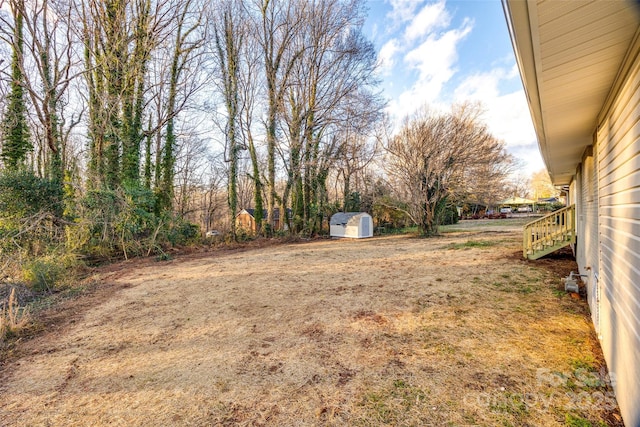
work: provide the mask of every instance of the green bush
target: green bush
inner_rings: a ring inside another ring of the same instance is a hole
[[[167,238],[172,245],[185,245],[196,242],[200,239],[201,235],[200,229],[198,225],[182,220],[176,220],[169,230],[167,236]]]
[[[563,208],[567,206],[564,203],[560,202],[555,202],[551,204],[550,203],[549,210],[551,211],[555,211]]]
[[[0,175],[0,217],[7,219],[20,219],[29,217],[42,212],[47,212],[59,217],[62,213],[62,189],[60,183],[36,176],[33,172],[26,170],[12,171],[4,170]]]
[[[380,197],[374,202],[372,216],[377,227],[383,227],[386,232],[398,230],[411,225],[411,221],[406,212],[408,210],[408,206],[404,203],[387,195]]]
[[[146,237],[151,234],[158,224],[159,220],[159,216],[155,213],[156,207],[156,195],[149,189],[142,187],[130,187],[124,189],[121,197],[124,199],[123,208],[119,214],[118,220],[116,228],[129,234],[134,238]]]
[[[116,190],[102,189],[89,191],[79,204],[82,210],[79,216],[83,219],[67,235],[67,242],[75,247],[82,243],[82,251],[92,258],[98,259],[125,256],[125,258],[131,256],[148,255],[150,247],[155,247],[159,232],[168,221],[158,216],[155,212],[157,203],[155,194],[149,189],[138,186],[131,186]]]
[[[439,212],[439,225],[450,225],[459,223],[459,218],[458,211],[456,206],[451,204],[447,204],[441,212]]]
[[[351,193],[350,193],[346,201],[345,200],[344,212],[359,212],[361,209],[361,197],[359,192],[353,192]]]
[[[34,291],[50,291],[56,288],[59,282],[65,273],[65,269],[62,265],[47,258],[39,258],[26,262],[23,266],[23,279]]]
[[[59,183],[36,176],[33,172],[25,170],[13,171],[0,171],[0,263],[3,269],[3,274],[18,278],[22,270],[22,260],[42,256],[61,243],[64,239],[60,218],[62,213],[61,190]]]
[[[46,256],[32,259],[24,263],[22,267],[22,274],[24,282],[35,291],[50,291],[71,285],[78,274],[84,267],[83,263],[79,261],[77,256],[73,254],[51,254]]]

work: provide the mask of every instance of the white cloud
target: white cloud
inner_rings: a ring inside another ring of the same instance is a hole
[[[520,79],[520,75],[519,70],[517,63],[514,62],[513,65],[510,70],[508,76],[508,78],[516,78]]]
[[[475,74],[466,77],[458,87],[454,90],[453,95],[454,101],[475,100],[479,100],[496,98],[499,93],[498,84],[505,76],[505,70],[501,68],[496,68],[488,72]]]
[[[416,39],[424,36],[439,28],[445,28],[449,26],[451,21],[451,15],[446,11],[445,2],[442,0],[436,3],[428,4],[422,8],[418,14],[414,16],[409,24],[406,28],[404,35],[406,40],[410,42]]]
[[[454,24],[454,12],[448,10],[446,0],[439,0],[428,2],[412,0],[388,0],[392,10],[387,14],[386,33],[390,37],[382,47],[378,56],[382,74],[392,95],[387,111],[393,118],[397,126],[404,117],[412,114],[424,105],[435,111],[448,111],[453,102],[480,101],[486,110],[483,119],[493,134],[505,142],[507,149],[521,160],[527,170],[533,171],[543,168],[543,163],[537,148],[536,136],[532,125],[524,92],[517,83],[520,79],[517,66],[511,55],[496,58],[491,62],[489,71],[475,71],[464,68],[459,56],[459,49],[462,43],[471,33],[475,25],[473,20],[466,18]],[[461,81],[453,91],[449,91],[455,78]]]
[[[400,50],[399,42],[395,39],[390,39],[382,46],[378,54],[379,70],[381,74],[386,76],[391,74],[391,71],[394,67],[396,62],[395,57],[396,53]]]
[[[441,103],[441,95],[443,87],[453,76],[456,72],[456,64],[458,59],[457,46],[471,31],[471,24],[466,20],[460,28],[450,30],[438,35],[432,33],[421,43],[405,55],[404,62],[411,69],[417,72],[418,77],[412,86],[398,97],[398,101],[389,105],[394,109],[389,111],[398,118],[405,116],[425,104],[434,105]]]
[[[419,81],[432,80],[440,80],[444,83],[450,79],[454,72],[454,68],[458,58],[457,49],[458,43],[472,30],[468,25],[462,28],[451,30],[444,33],[439,37],[433,34],[429,35],[427,39],[414,49],[408,52],[404,59],[409,66],[419,72]]]
[[[500,94],[500,84],[506,80],[518,78],[517,69],[512,68],[496,68],[484,73],[473,74],[468,77],[453,92],[454,102],[471,101],[480,101],[486,110],[483,118],[492,134],[496,137],[504,141],[509,151],[521,159],[527,170],[534,171],[543,168],[543,163],[537,147],[537,140],[530,116],[525,94],[522,89],[506,94]]]
[[[454,102],[471,101],[480,101],[486,109],[484,117],[490,129],[495,136],[504,140],[507,145],[511,147],[529,145],[537,139],[531,121],[524,91],[520,90],[502,95],[499,89],[500,82],[506,79],[513,78],[510,70],[498,68],[485,73],[470,75],[454,91]]]
[[[415,15],[415,11],[421,4],[421,2],[416,0],[390,0],[391,10],[386,16],[390,18],[396,23],[403,23],[408,21],[412,19]]]
[[[421,108],[425,106],[434,111],[444,111],[449,109],[449,106],[442,102],[436,97],[427,96],[437,92],[441,89],[437,81],[428,81],[418,82],[395,98],[390,101],[387,108],[387,112],[393,117],[396,126],[406,117],[411,115]]]
[[[373,23],[371,30],[371,38],[372,40],[376,40],[378,36],[378,30],[379,32],[378,23]]]
[[[507,146],[526,146],[537,140],[530,117],[528,108],[523,90],[496,97],[485,101],[488,109],[487,116],[487,123],[493,134],[499,138],[504,140]]]

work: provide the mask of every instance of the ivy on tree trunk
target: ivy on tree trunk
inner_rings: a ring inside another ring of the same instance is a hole
[[[26,106],[24,98],[24,77],[22,73],[22,65],[24,49],[23,26],[23,16],[20,10],[15,10],[14,15],[15,23],[12,50],[11,77],[10,92],[8,98],[8,105],[2,123],[2,149],[1,156],[7,169],[15,170],[24,164],[27,155],[33,148],[30,138],[30,134],[26,114]]]

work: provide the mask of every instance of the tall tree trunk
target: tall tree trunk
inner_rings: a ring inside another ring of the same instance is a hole
[[[166,133],[164,147],[162,153],[161,177],[159,190],[161,210],[171,211],[173,206],[175,166],[175,152],[176,138],[174,130],[175,120],[172,113],[175,108],[175,104],[177,80],[177,56],[172,66],[169,95],[169,99],[167,107],[170,115],[166,125]]]
[[[263,187],[260,175],[260,167],[258,161],[255,145],[253,139],[249,133],[248,145],[252,166],[252,175],[251,177],[254,183],[254,218],[256,225],[256,233],[260,234],[262,231],[264,206],[263,199]]]
[[[305,6],[303,2],[290,2],[274,0],[263,0],[261,4],[261,40],[265,77],[267,88],[267,114],[265,127],[267,146],[267,210],[268,222],[272,225],[276,199],[276,152],[277,140],[276,136],[280,105],[288,87],[291,73],[293,68],[299,59],[304,47],[296,47],[293,43],[294,38],[302,27],[302,17],[297,8]]]
[[[105,142],[106,168],[105,166],[107,188],[116,189],[121,184],[121,165],[123,126],[120,113],[121,99],[125,75],[125,64],[128,58],[127,44],[128,40],[124,26],[127,18],[126,3],[119,0],[105,0],[105,26],[105,58],[106,62],[103,66],[102,71],[105,75],[106,85],[106,112],[107,116]]]
[[[201,46],[201,40],[190,42],[189,37],[200,25],[201,14],[197,14],[197,20],[192,22],[188,21],[191,16],[193,0],[186,0],[178,3],[177,22],[175,43],[171,61],[168,95],[166,110],[167,121],[165,130],[166,134],[164,147],[162,151],[162,164],[158,191],[160,208],[170,212],[173,208],[174,185],[176,153],[175,117],[179,111],[177,103],[178,89],[180,82],[181,75],[187,65],[187,59],[194,50]]]
[[[27,155],[33,148],[30,138],[30,134],[27,122],[27,112],[24,97],[24,87],[25,81],[23,73],[24,42],[23,33],[23,19],[24,1],[11,3],[15,22],[13,33],[10,94],[8,103],[2,123],[2,132],[3,140],[1,156],[7,169],[17,169],[23,165]]]
[[[88,113],[89,117],[88,124],[89,156],[88,168],[89,174],[88,184],[90,188],[97,188],[102,185],[104,177],[104,124],[102,120],[102,114],[103,110],[100,103],[100,98],[103,92],[102,79],[97,68],[97,63],[99,63],[98,37],[90,31],[91,26],[88,20],[88,12],[83,7],[83,13],[84,61],[85,69],[88,70],[85,74],[88,91]]]
[[[123,160],[122,169],[124,181],[130,185],[138,186],[140,175],[140,146],[142,139],[142,118],[144,102],[145,80],[150,52],[153,47],[153,40],[149,37],[150,29],[150,0],[138,0],[136,3],[138,7],[136,18],[136,26],[133,36],[135,45],[132,57],[128,60],[130,64],[127,68],[127,75],[123,97],[123,149]]]
[[[275,199],[276,195],[275,186],[275,158],[276,136],[276,112],[277,108],[273,86],[275,85],[268,82],[269,94],[269,101],[267,117],[267,136],[266,134],[267,142],[267,216],[268,222],[270,226],[268,230],[272,229],[275,205]]]
[[[238,107],[238,96],[239,64],[244,34],[238,28],[237,16],[233,14],[233,3],[227,3],[222,12],[222,22],[214,24],[214,35],[216,47],[217,59],[223,82],[223,94],[227,116],[227,122],[225,127],[227,132],[226,139],[229,156],[227,160],[229,164],[228,183],[228,198],[229,216],[232,238],[237,240],[235,216],[237,212],[238,196],[237,192],[238,170],[238,158],[241,147],[238,140],[237,125],[239,112]]]
[[[350,199],[350,182],[351,174],[346,171],[343,171],[343,181],[344,186],[343,191],[343,211],[347,212],[350,205],[349,201]]]
[[[152,160],[152,135],[149,129],[146,134],[145,139],[145,156],[144,179],[144,187],[150,190],[152,187],[152,171],[153,167]],[[152,125],[149,122],[149,127]]]
[[[47,168],[49,178],[59,187],[60,194],[62,194],[62,189],[64,178],[64,166],[62,160],[60,134],[58,115],[58,94],[53,80],[50,53],[52,48],[49,28],[47,19],[49,14],[48,7],[48,1],[43,1],[43,15],[42,19],[44,43],[40,46],[41,69],[42,79],[45,92],[43,110],[47,145],[51,154]]]

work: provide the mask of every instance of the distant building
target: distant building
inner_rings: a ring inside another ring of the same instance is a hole
[[[250,209],[242,209],[236,216],[236,227],[255,233],[257,229],[256,224],[254,213],[255,213],[255,209],[248,208]],[[274,231],[280,229],[280,212],[279,208],[274,208],[274,219],[269,220],[267,209],[263,210],[263,220],[269,224]],[[291,217],[291,210],[287,208],[287,214]]]

